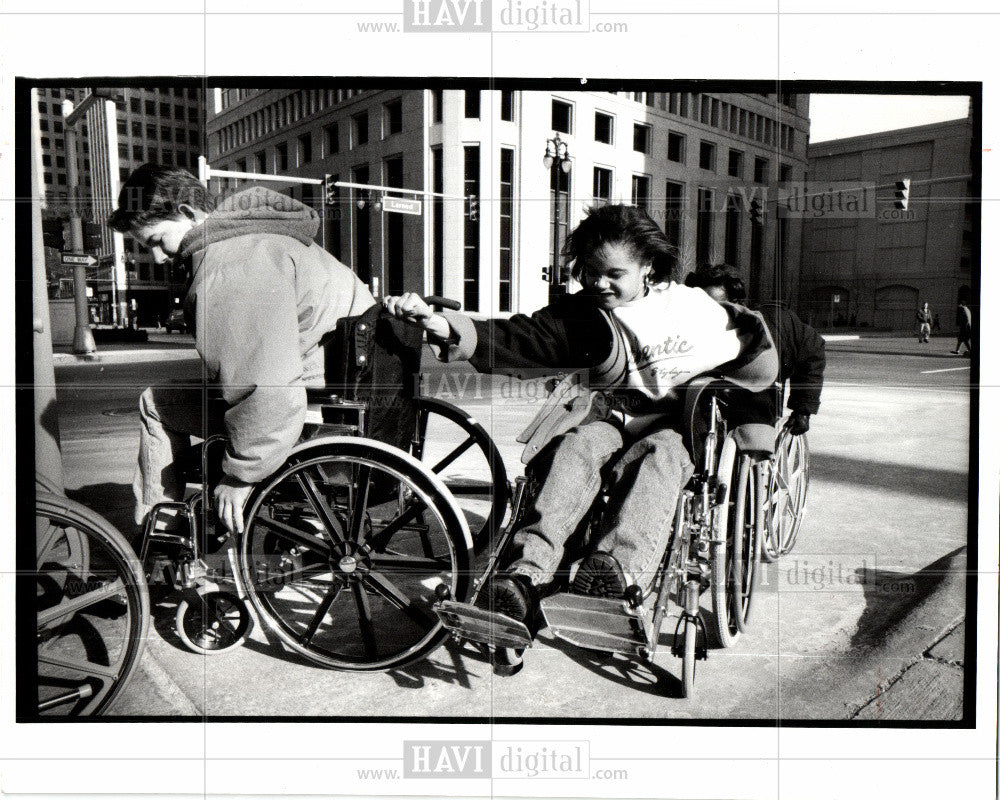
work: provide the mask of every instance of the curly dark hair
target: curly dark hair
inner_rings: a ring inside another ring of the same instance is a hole
[[[165,167],[154,163],[145,163],[132,172],[122,186],[118,199],[118,208],[108,217],[107,224],[111,229],[124,233],[159,220],[176,218],[179,214],[179,206],[185,204],[206,212],[211,212],[214,206],[213,200],[206,187],[190,173],[182,169]]]
[[[747,291],[745,285],[736,268],[725,264],[703,265],[687,276],[684,283],[690,287],[706,289],[712,287],[723,287],[729,301],[739,303],[745,300],[747,296]]]
[[[581,280],[585,259],[606,244],[619,244],[627,246],[635,257],[644,262],[652,262],[651,278],[655,281],[679,280],[680,275],[677,250],[667,239],[664,233],[643,209],[628,204],[593,206],[587,210],[587,215],[568,236],[562,252],[567,264],[572,263],[571,274],[574,279]]]

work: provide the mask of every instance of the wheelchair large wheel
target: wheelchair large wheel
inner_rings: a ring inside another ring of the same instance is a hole
[[[763,561],[771,562],[792,550],[805,513],[809,476],[809,450],[806,435],[793,436],[785,429],[779,435],[770,467],[770,473],[766,500],[762,502],[764,518],[764,535],[761,549]]]
[[[347,670],[383,670],[419,659],[439,644],[447,634],[432,608],[438,586],[446,586],[452,597],[465,599],[469,588],[471,540],[459,509],[443,484],[406,453],[370,439],[330,438],[301,446],[278,473],[260,485],[249,501],[245,529],[237,544],[238,574],[259,617],[289,649],[324,667]]]
[[[744,537],[742,525],[735,524],[738,516],[741,483],[748,479],[749,471],[744,471],[743,464],[749,465],[749,458],[739,455],[733,438],[727,438],[724,443],[718,465],[717,475],[722,492],[713,522],[714,528],[711,567],[711,590],[716,633],[719,644],[725,648],[736,644],[742,629],[742,601]]]
[[[759,470],[751,457],[744,455],[739,458],[739,475],[732,512],[731,525],[734,530],[733,544],[734,550],[732,584],[732,593],[729,599],[732,614],[740,632],[745,632],[750,615],[753,593],[757,583],[760,554],[761,524],[757,497]]]
[[[418,397],[416,429],[411,445],[411,453],[441,479],[452,493],[466,517],[477,555],[490,548],[495,533],[503,521],[510,498],[510,490],[503,460],[495,444],[483,426],[467,413],[453,404],[430,397]]]
[[[37,681],[38,711],[40,715],[95,715],[104,712],[127,685],[144,647],[149,623],[149,596],[142,568],[127,542],[111,524],[87,508],[58,494],[36,493],[36,553]]]

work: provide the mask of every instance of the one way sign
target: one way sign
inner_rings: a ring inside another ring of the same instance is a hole
[[[61,261],[62,265],[66,265],[92,267],[98,264],[98,260],[93,255],[80,253],[61,252]]]

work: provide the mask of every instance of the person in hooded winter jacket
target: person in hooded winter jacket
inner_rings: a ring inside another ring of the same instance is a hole
[[[317,212],[293,199],[261,187],[246,189],[215,204],[204,186],[185,170],[144,163],[126,179],[108,224],[148,247],[157,263],[188,263],[192,278],[183,306],[208,378],[216,382],[223,403],[206,405],[202,388],[155,386],[145,390],[140,399],[140,449],[133,487],[136,499],[135,520],[140,526],[153,505],[164,500],[180,500],[183,489],[173,471],[178,455],[190,445],[190,437],[224,433],[229,440],[222,465],[224,476],[214,492],[219,518],[230,531],[243,531],[243,506],[254,484],[273,473],[283,462],[302,433],[306,407],[306,387],[324,385],[324,362],[320,340],[344,317],[358,315],[375,304],[370,292],[352,271],[312,241],[320,225]]]

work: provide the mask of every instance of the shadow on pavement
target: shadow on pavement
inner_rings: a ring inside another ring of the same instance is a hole
[[[907,617],[926,601],[956,578],[963,576],[967,568],[966,546],[957,549],[914,573],[903,573],[874,569],[857,569],[856,574],[864,592],[865,608],[858,621],[857,628],[851,640],[850,649],[870,647],[883,644],[891,631],[905,626]]]
[[[130,485],[113,483],[92,484],[75,489],[66,490],[67,497],[84,505],[102,516],[117,529],[134,548],[138,544],[136,540],[138,532],[133,518],[135,499]]]
[[[830,483],[858,485],[871,489],[885,490],[922,497],[962,501],[967,501],[969,480],[968,473],[908,465],[858,459],[824,453],[813,453],[810,464],[810,479]]]
[[[645,663],[613,654],[586,650],[554,637],[546,642],[550,647],[563,653],[571,660],[603,678],[624,687],[653,695],[680,698],[682,693],[682,685],[679,678],[653,662]],[[665,646],[662,651],[669,653],[669,646]],[[525,669],[531,668],[526,659]],[[677,662],[678,671],[681,663],[678,658]]]

